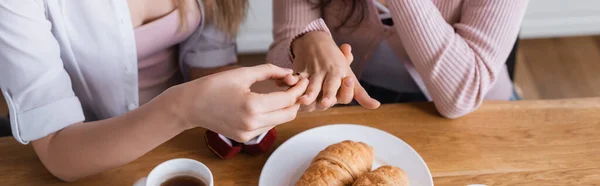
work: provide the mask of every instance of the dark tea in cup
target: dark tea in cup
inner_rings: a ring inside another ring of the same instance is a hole
[[[202,180],[192,176],[178,176],[170,179],[169,179],[161,184],[161,186],[207,186],[207,184],[203,181]]]
[[[213,180],[213,176],[209,169],[202,163],[192,159],[182,158],[178,158],[163,162],[154,168],[145,179],[141,179],[136,182],[135,186],[214,186]]]

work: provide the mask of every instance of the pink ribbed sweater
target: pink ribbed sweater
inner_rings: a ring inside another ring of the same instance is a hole
[[[441,114],[450,118],[460,117],[474,110],[486,99],[508,100],[512,94],[512,86],[505,67],[505,62],[516,39],[529,0],[388,0],[389,8],[395,24],[391,27],[383,25],[379,19],[377,9],[371,0],[368,4],[368,12],[360,25],[353,27],[344,27],[334,30],[344,16],[344,11],[348,11],[343,1],[333,1],[325,11],[324,24],[321,19],[321,11],[305,0],[275,0],[273,4],[274,40],[267,58],[267,62],[290,68],[292,62],[288,55],[292,39],[307,30],[327,30],[328,27],[337,43],[348,43],[352,45],[355,61],[352,67],[356,74],[360,75],[366,61],[384,38],[398,57],[404,61],[408,71],[427,96],[433,101]]]

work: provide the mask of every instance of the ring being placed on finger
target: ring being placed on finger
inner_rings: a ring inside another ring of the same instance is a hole
[[[307,79],[311,78],[311,75],[307,72],[299,72],[299,75],[304,78],[308,78]]]
[[[307,73],[306,76],[304,72],[304,74],[299,72],[297,72],[291,75],[296,76],[298,76],[300,78],[309,78]]]

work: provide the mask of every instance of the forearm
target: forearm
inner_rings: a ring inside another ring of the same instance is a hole
[[[66,181],[72,181],[126,164],[132,161],[185,130],[188,126],[175,111],[176,107],[162,96],[132,111],[121,116],[99,121],[75,124],[48,136],[33,142],[33,146],[44,165],[56,176]]]
[[[448,24],[442,15],[439,10],[431,0],[418,0],[412,1],[395,0],[389,1],[391,14],[393,19],[400,24],[393,24],[404,46],[414,63],[434,63],[437,59],[451,42],[456,42],[457,36],[455,31],[452,25]]]
[[[480,59],[461,36],[457,34],[452,26],[446,22],[432,1],[390,1],[393,18],[404,24],[394,24],[410,59],[426,86],[429,93],[439,112],[445,117],[456,118],[471,112],[481,104],[487,89],[491,83],[489,67],[484,65]]]
[[[411,1],[395,0],[389,1],[393,19],[403,24],[395,24],[394,26],[412,62],[422,78],[438,109],[444,116],[453,118],[458,117],[470,112],[480,105],[486,94],[492,87],[502,69],[517,35],[527,2],[517,0],[495,1],[473,0],[464,2],[461,6],[461,17],[460,22],[451,24],[446,21],[434,3],[428,0],[419,0]]]
[[[478,68],[482,73],[487,73],[493,78],[495,72],[500,71],[518,34],[519,27],[527,4],[526,0],[487,1],[477,0],[465,1],[462,6],[460,22],[451,24],[447,22],[433,2],[429,0],[416,0],[412,1],[395,0],[389,1],[393,17],[403,24],[395,24],[394,26],[409,56],[416,68],[427,73],[422,75],[430,76],[436,73],[443,73],[441,68],[466,77],[473,74]]]

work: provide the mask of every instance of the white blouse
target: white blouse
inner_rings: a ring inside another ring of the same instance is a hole
[[[41,138],[78,122],[103,119],[121,115],[138,107],[138,63],[135,38],[127,1],[123,0],[86,1],[56,0],[0,0],[0,87],[9,107],[10,119],[13,135],[19,142],[24,143]],[[209,23],[202,21],[199,27],[187,40],[180,44],[179,60],[181,67],[191,67],[210,68],[234,63],[237,59],[235,43]],[[199,0],[200,10],[204,10]]]

